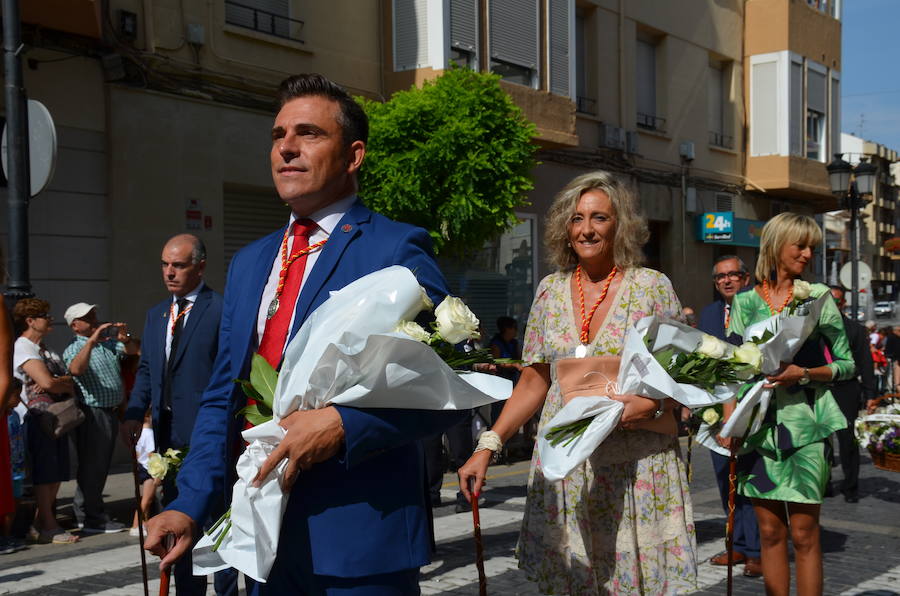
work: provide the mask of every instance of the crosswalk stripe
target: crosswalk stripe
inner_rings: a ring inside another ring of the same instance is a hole
[[[135,566],[140,566],[140,555],[137,544],[115,548],[78,556],[61,557],[50,564],[21,565],[7,571],[16,576],[15,583],[15,591],[9,591],[12,587],[2,586],[4,576],[0,575],[0,593],[14,593],[43,587],[78,578],[91,576]]]
[[[877,594],[896,594],[897,585],[900,584],[900,565],[892,568],[887,572],[863,582],[859,584],[852,589],[841,593],[841,596],[860,596],[864,594],[868,594],[872,595]]]

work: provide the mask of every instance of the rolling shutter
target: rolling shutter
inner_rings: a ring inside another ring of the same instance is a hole
[[[450,0],[450,42],[451,47],[460,49],[477,54],[478,42],[478,0]]]
[[[538,6],[536,0],[491,0],[489,7],[490,54],[493,59],[530,69],[536,70],[538,65]]]
[[[234,254],[244,246],[286,225],[290,216],[290,209],[278,199],[274,191],[263,193],[253,193],[228,191],[224,192],[224,262],[226,271]]]
[[[565,96],[570,96],[570,57],[569,53],[570,37],[570,16],[569,12],[570,6],[569,0],[549,0],[548,8],[549,18],[549,55],[550,77],[550,92]]]
[[[400,71],[416,69],[430,66],[428,47],[428,33],[427,0],[393,0],[393,13],[394,71]]]
[[[804,156],[803,145],[803,138],[805,127],[805,112],[803,106],[803,67],[802,62],[790,61],[790,77],[789,100],[790,107],[789,120],[789,134],[790,154],[797,156]]]

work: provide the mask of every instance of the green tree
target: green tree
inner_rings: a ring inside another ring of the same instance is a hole
[[[393,219],[414,224],[428,230],[434,240],[435,250],[460,255],[477,249],[515,223],[515,209],[527,204],[525,193],[534,187],[529,173],[535,164],[534,125],[526,120],[521,111],[499,85],[500,76],[451,66],[443,75],[416,88],[396,93],[385,103],[359,98],[370,120],[370,137],[360,179],[360,193],[368,207]]]

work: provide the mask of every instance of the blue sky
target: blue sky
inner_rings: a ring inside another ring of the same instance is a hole
[[[842,57],[842,130],[882,144],[892,149],[900,151],[900,50],[900,0],[843,0]]]

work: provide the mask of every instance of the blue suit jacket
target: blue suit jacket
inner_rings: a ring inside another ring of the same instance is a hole
[[[152,415],[158,450],[189,445],[202,394],[211,376],[218,346],[218,332],[223,300],[221,295],[204,285],[199,292],[181,333],[173,361],[171,434],[168,441],[160,441],[159,422],[166,362],[165,347],[171,297],[148,310],[142,338],[141,358],[134,386],[130,394],[126,419],[142,420],[147,409],[152,406]]]
[[[429,561],[429,537],[424,500],[423,461],[419,439],[444,431],[465,413],[353,408],[338,406],[345,432],[345,450],[337,456],[300,473],[285,511],[277,564],[293,564],[312,569],[315,574],[343,577],[359,577],[419,567]],[[202,525],[212,502],[226,480],[227,437],[234,437],[237,424],[234,414],[246,401],[233,379],[247,378],[251,356],[258,344],[256,321],[262,293],[285,229],[254,242],[237,253],[230,264],[214,374],[203,396],[191,443],[191,449],[178,478],[179,497],[168,507],[185,513]],[[447,295],[446,284],[432,256],[430,238],[424,230],[392,221],[367,209],[358,200],[338,223],[303,286],[297,304],[292,335],[328,294],[367,274],[391,265],[404,265],[414,272],[436,305]]]

